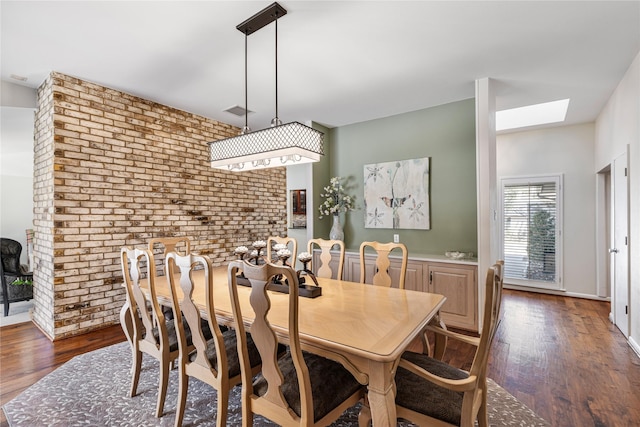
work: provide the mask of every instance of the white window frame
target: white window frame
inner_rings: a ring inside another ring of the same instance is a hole
[[[499,240],[501,259],[505,259],[504,244],[504,195],[506,186],[521,185],[533,185],[552,182],[555,183],[557,191],[556,196],[556,201],[555,260],[555,282],[542,281],[538,280],[510,278],[505,276],[504,281],[505,284],[525,287],[546,289],[553,290],[565,290],[563,278],[563,244],[562,240],[563,232],[563,174],[553,174],[551,175],[539,175],[516,177],[501,177],[500,182],[499,207]]]

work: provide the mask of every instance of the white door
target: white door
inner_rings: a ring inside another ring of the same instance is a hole
[[[627,338],[629,334],[629,277],[628,262],[629,258],[628,249],[628,182],[627,155],[626,153],[614,159],[612,171],[613,223],[613,235],[611,253],[612,286],[614,323]]]

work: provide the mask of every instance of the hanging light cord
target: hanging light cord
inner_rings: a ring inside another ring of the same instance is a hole
[[[281,124],[278,113],[278,14],[276,11],[275,28],[275,113],[275,117],[272,121],[271,126],[277,126]]]
[[[247,64],[248,60],[247,49],[248,44],[247,39],[248,41],[248,35],[245,31],[245,127],[242,132],[244,133],[249,131],[248,122],[248,82],[248,66]]]

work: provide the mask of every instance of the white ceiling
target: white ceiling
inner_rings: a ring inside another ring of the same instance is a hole
[[[498,81],[498,110],[571,97],[566,123],[593,122],[640,49],[640,1],[531,1],[441,1],[283,1],[278,2],[289,12],[278,23],[279,117],[284,121],[315,121],[331,127],[379,118],[473,97],[475,79],[489,77]],[[268,1],[71,1],[1,1],[1,79],[35,88],[54,70],[241,127],[245,119],[222,111],[234,105],[244,105],[244,35],[234,27],[272,2]],[[275,114],[274,28],[272,24],[248,37],[249,79],[249,124],[254,130],[266,127]],[[25,83],[10,79],[11,74],[28,77]]]

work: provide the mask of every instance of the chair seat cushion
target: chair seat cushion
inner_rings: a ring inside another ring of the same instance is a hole
[[[355,379],[350,372],[339,363],[311,353],[303,352],[303,356],[309,371],[311,388],[313,396],[314,416],[314,422],[320,420],[362,387]],[[290,352],[288,352],[277,362],[284,377],[284,382],[282,386],[282,392],[288,404],[296,414],[300,417],[301,408],[298,379]],[[254,393],[262,397],[267,391],[267,382],[260,373],[254,380]]]
[[[396,404],[403,407],[455,425],[460,424],[463,393],[449,390],[434,384],[427,380],[418,376],[399,366],[395,378],[397,388],[396,395]],[[406,351],[401,357],[435,375],[449,379],[461,379],[468,378],[468,373],[424,354]]]
[[[235,331],[227,329],[222,334],[226,351],[227,362],[230,378],[240,375],[240,366],[237,348],[237,337]],[[247,332],[247,345],[251,368],[261,365],[261,360],[260,355],[250,334]],[[212,338],[207,341],[206,355],[212,367],[217,370],[217,355],[215,346],[215,342]],[[192,362],[196,360],[197,352],[195,351],[190,354],[189,359]]]
[[[170,320],[165,320],[167,331],[169,347],[169,352],[174,352],[178,350],[178,342],[175,323],[173,318]],[[208,340],[211,339],[212,335],[209,325],[206,319],[201,319],[201,328],[204,338]],[[187,345],[192,346],[192,334],[186,319],[183,318],[183,323],[186,337]],[[156,342],[159,342],[159,333],[157,328],[153,328],[153,334]]]

